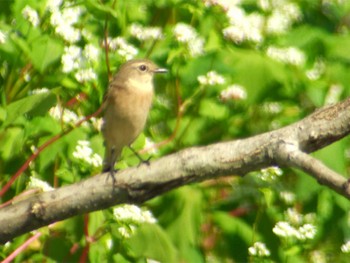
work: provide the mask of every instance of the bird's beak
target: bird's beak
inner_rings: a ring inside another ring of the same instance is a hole
[[[169,71],[167,69],[163,68],[158,68],[154,70],[154,73],[166,73]]]

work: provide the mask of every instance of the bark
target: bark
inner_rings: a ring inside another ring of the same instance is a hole
[[[250,172],[273,165],[284,167],[297,167],[312,176],[320,183],[329,187],[350,200],[350,189],[348,179],[338,174],[307,153],[318,150],[350,134],[350,98],[342,102],[320,109],[302,120],[283,128],[245,139],[218,143],[202,147],[192,147],[156,160],[147,165],[120,171],[113,177],[107,173],[96,175],[77,183],[33,196],[0,209],[0,244],[30,231],[73,216],[102,209],[122,203],[141,203],[172,189],[191,183],[198,182],[223,176],[242,176]]]

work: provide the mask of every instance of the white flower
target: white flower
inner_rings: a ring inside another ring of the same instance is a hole
[[[268,48],[266,52],[268,56],[274,59],[283,63],[289,64],[297,66],[300,66],[304,64],[306,59],[304,54],[301,50],[294,47],[283,48],[279,48],[272,46]]]
[[[307,239],[312,239],[315,237],[316,233],[316,227],[313,225],[308,223],[301,226],[297,229],[295,227],[291,226],[289,222],[283,221],[281,221],[277,223],[273,229],[273,231],[277,236],[284,237],[288,238],[289,237],[295,238],[303,241]]]
[[[283,174],[283,172],[279,167],[273,166],[272,167],[264,168],[266,169],[261,169],[261,179],[264,181],[271,181],[275,180]]]
[[[297,231],[294,227],[289,224],[289,222],[284,221],[280,221],[274,226],[273,231],[277,236],[284,237],[293,237],[297,236]]]
[[[89,61],[96,62],[98,60],[99,56],[99,49],[94,45],[92,44],[88,44],[84,46],[83,54]]]
[[[350,241],[348,241],[341,246],[341,251],[344,253],[350,253]]]
[[[210,7],[208,6],[213,6],[217,5],[222,7],[224,10],[228,10],[234,7],[242,1],[240,0],[204,0],[204,2],[205,6]]]
[[[117,53],[121,56],[127,60],[129,60],[133,58],[138,54],[138,50],[133,46],[127,43],[125,39],[121,37],[116,37],[118,38],[109,39],[107,40],[109,48],[112,50],[117,50]]]
[[[312,68],[306,71],[306,76],[311,80],[315,80],[319,79],[321,75],[325,72],[326,67],[324,61],[320,59],[317,59]]]
[[[103,122],[103,119],[102,118],[98,118],[92,117],[90,120],[92,124],[92,125],[97,131],[101,131],[102,126]]]
[[[26,72],[23,77],[23,79],[27,82],[29,82],[31,79],[31,75],[27,72]]]
[[[303,216],[299,213],[295,210],[297,209],[292,208],[288,208],[286,212],[286,217],[288,221],[294,225],[299,225],[301,224],[303,220]]]
[[[45,93],[49,92],[49,89],[45,88],[40,88],[42,89],[36,89],[29,91],[29,94],[32,95]]]
[[[287,204],[292,204],[294,203],[296,198],[294,193],[286,191],[282,191],[281,193],[280,191],[280,198]]]
[[[332,84],[329,89],[326,95],[325,101],[324,104],[327,105],[337,103],[341,98],[342,93],[344,89],[342,85],[340,84]]]
[[[3,32],[0,30],[0,44],[4,44],[5,43],[7,39],[7,35]]]
[[[186,44],[190,54],[193,57],[200,55],[204,53],[204,39],[200,37],[197,33],[194,28],[189,25],[182,23],[177,23],[173,29],[173,33],[175,37],[178,42]]]
[[[65,73],[68,73],[76,69],[79,69],[81,66],[81,60],[82,52],[81,48],[77,46],[71,45],[72,46],[65,47],[64,50],[64,54],[62,55],[61,62],[63,67],[62,71]]]
[[[125,226],[118,227],[118,229],[117,229],[120,234],[125,238],[127,238],[131,237],[131,236],[135,231],[135,226],[130,225],[129,227]]]
[[[223,29],[223,33],[224,37],[238,44],[239,43],[243,42],[243,41],[245,38],[244,31],[240,28],[236,26],[230,26]]]
[[[74,43],[80,40],[81,36],[81,34],[80,30],[74,27],[74,24],[78,21],[80,16],[82,13],[82,9],[79,7],[71,7],[73,8],[68,8],[64,9],[62,13],[59,9],[53,9],[51,14],[50,21],[51,25],[55,28],[55,32],[59,35],[65,40],[69,42],[70,43]]]
[[[255,242],[252,246],[248,248],[249,254],[253,256],[264,257],[270,256],[270,252],[267,248],[265,244],[261,242]]]
[[[187,43],[197,37],[197,34],[194,28],[184,23],[179,23],[177,24],[176,24],[173,30],[174,35],[177,41],[185,43]]]
[[[198,82],[202,85],[206,85],[210,86],[224,84],[225,82],[225,78],[214,71],[210,71],[205,75],[201,75],[197,77]]]
[[[195,57],[203,54],[204,52],[204,39],[199,37],[196,38],[192,40],[193,41],[188,42],[188,46],[189,52],[192,57]]]
[[[61,5],[63,0],[47,0],[46,5],[46,9],[50,11],[51,12],[55,10],[59,9],[59,8]]]
[[[113,246],[113,239],[111,238],[109,238],[105,240],[106,246],[109,250],[111,250]]]
[[[312,250],[310,254],[310,258],[309,262],[312,263],[325,263],[329,262],[327,257],[326,252],[318,250]]]
[[[293,23],[301,19],[301,13],[300,8],[296,4],[285,1],[271,1],[269,4],[269,9],[273,12],[268,18],[266,24],[267,24],[266,29],[267,33],[272,34],[279,34],[286,33]]]
[[[27,5],[26,5],[22,11],[22,13],[23,17],[29,21],[34,27],[36,27],[38,26],[40,22],[38,14],[36,10],[31,7]]]
[[[113,213],[116,220],[121,221],[131,222],[136,224],[147,223],[156,223],[156,220],[150,211],[146,210],[145,211],[135,205],[131,205],[127,204],[115,208],[113,209]]]
[[[242,22],[246,17],[245,11],[241,8],[237,6],[232,6],[234,7],[229,8],[227,12],[226,13],[227,18],[228,18],[231,25],[236,25],[242,23]]]
[[[53,107],[49,110],[49,114],[54,118],[58,120],[61,120],[65,123],[74,123],[79,120],[78,116],[73,112],[67,109],[63,109],[58,105],[54,107]]]
[[[297,237],[299,240],[312,239],[315,237],[316,233],[316,227],[314,225],[310,224],[304,224],[303,226],[299,227]]]
[[[92,68],[87,68],[89,69],[82,69],[76,72],[75,75],[76,80],[82,83],[87,81],[94,80],[98,77],[97,76],[95,72]]]
[[[72,155],[73,155],[73,157],[77,159],[85,162],[93,166],[94,167],[100,167],[102,164],[102,159],[97,153],[93,153],[93,151],[90,147],[90,142],[88,141],[83,140],[79,140],[75,149],[75,150]]]
[[[263,41],[263,34],[262,34],[264,23],[264,19],[261,15],[257,13],[253,13],[247,16],[243,10],[243,9],[237,7],[229,10],[227,13],[231,25],[223,30],[224,37],[236,43],[240,43],[246,40],[251,41],[255,43],[259,43]]]
[[[129,30],[131,35],[142,41],[147,40],[152,40],[159,39],[163,37],[161,28],[157,27],[144,27],[138,24],[132,24]]]
[[[54,188],[50,186],[47,182],[41,180],[33,176],[30,176],[30,179],[28,183],[27,188],[40,188],[41,190],[45,192],[54,190]]]
[[[144,145],[143,149],[147,150],[148,148],[148,152],[154,154],[155,154],[159,151],[158,150],[155,146],[154,148],[155,144],[149,137],[146,137],[145,141],[145,145]]]
[[[277,102],[267,102],[265,103],[261,106],[261,107],[264,112],[271,114],[277,114],[281,112],[283,108],[282,107],[281,103]]]
[[[236,84],[234,84],[225,89],[226,90],[221,91],[220,95],[220,99],[223,101],[236,100],[243,100],[247,98],[247,93],[244,87],[240,85]]]

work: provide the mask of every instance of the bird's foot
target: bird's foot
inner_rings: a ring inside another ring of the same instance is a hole
[[[115,174],[120,170],[111,168],[109,169],[105,169],[102,171],[103,173],[108,172],[108,174],[106,178],[106,182],[111,176],[111,178],[114,186],[116,181]]]
[[[151,156],[150,156],[145,160],[141,158],[140,159],[140,163],[138,165],[139,168],[142,164],[144,164],[148,166],[150,165],[150,159],[153,157]]]

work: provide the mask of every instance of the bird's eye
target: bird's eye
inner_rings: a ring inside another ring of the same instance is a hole
[[[147,66],[143,64],[139,66],[139,69],[142,71],[146,71],[147,70]]]

